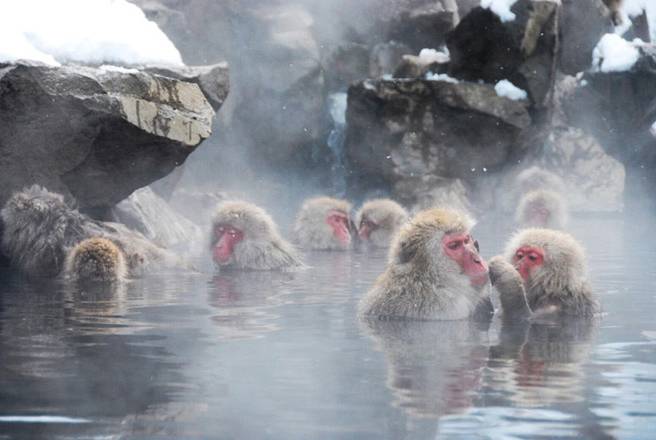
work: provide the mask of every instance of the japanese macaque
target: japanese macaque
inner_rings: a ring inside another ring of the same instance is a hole
[[[71,251],[69,252],[65,262],[65,273],[66,277],[72,280],[82,282],[114,282],[124,280],[128,272],[127,263],[122,250],[113,242],[108,239],[100,237],[93,237],[82,241],[73,247]]]
[[[621,10],[623,0],[603,0],[603,2],[609,10],[611,19],[614,25],[617,26],[622,25],[623,21]]]
[[[407,221],[408,215],[406,210],[393,200],[387,199],[376,199],[367,202],[362,206],[356,215],[356,223],[360,240],[374,247],[388,247],[401,226]]]
[[[352,244],[350,215],[351,205],[349,201],[326,197],[319,197],[306,200],[302,206],[297,216],[294,228],[295,239],[300,246],[307,249],[324,250],[348,250]]]
[[[425,320],[449,320],[464,319],[474,315],[488,314],[492,312],[488,286],[488,266],[479,254],[478,244],[472,237],[470,231],[474,223],[468,216],[457,211],[438,209],[420,211],[416,216],[402,227],[390,250],[387,269],[376,281],[373,287],[359,303],[360,315],[387,318],[407,318]]]
[[[515,215],[516,223],[521,227],[541,227],[555,229],[563,229],[567,221],[567,208],[561,195],[553,191],[543,190],[535,190],[524,195],[520,200]]]
[[[594,296],[587,280],[584,250],[572,236],[564,232],[546,229],[532,228],[519,231],[512,237],[507,245],[503,256],[494,257],[490,262],[490,279],[498,291],[505,319],[512,320],[546,315],[553,316],[565,316],[569,315],[590,317],[599,311],[599,305]]]
[[[156,264],[168,267],[180,267],[180,260],[170,252],[153,244],[142,235],[118,223],[96,221],[81,213],[67,204],[62,195],[53,193],[37,184],[13,194],[0,212],[0,218],[3,222],[2,251],[9,258],[12,265],[27,275],[38,277],[57,277],[62,271],[67,254],[78,243],[87,238],[102,237],[112,240],[123,252],[127,263],[130,276],[140,275],[149,267]]]
[[[536,166],[532,166],[524,170],[518,174],[515,180],[515,185],[522,195],[523,194],[536,190],[548,190],[560,193],[564,193],[564,183],[560,177],[551,172]]]
[[[271,217],[261,208],[249,203],[241,201],[232,201],[221,204],[212,220],[211,245],[212,258],[219,267],[253,270],[283,270],[302,266],[294,248],[280,236],[276,226]]]

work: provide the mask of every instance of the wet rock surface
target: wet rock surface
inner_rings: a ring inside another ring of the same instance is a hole
[[[195,147],[210,135],[213,111],[197,85],[141,72],[96,69],[84,67],[49,67],[19,63],[1,65],[0,70],[0,205],[15,191],[34,182],[74,198],[82,210],[89,212],[102,212],[129,195],[136,189],[162,177],[182,163]]]

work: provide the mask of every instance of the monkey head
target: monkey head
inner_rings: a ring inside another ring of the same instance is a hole
[[[544,291],[557,293],[566,289],[577,290],[585,281],[586,271],[584,250],[578,242],[569,234],[555,230],[535,228],[530,228],[519,231],[511,238],[504,252],[504,259],[513,265],[523,279],[525,285],[530,289],[534,286],[540,286]]]
[[[243,269],[261,270],[278,269],[287,266],[296,266],[300,265],[291,246],[282,239],[272,218],[261,208],[253,204],[241,201],[230,201],[220,204],[212,221],[212,225],[210,245],[213,259],[216,264],[221,267],[231,267]]]
[[[112,282],[121,280],[125,278],[128,272],[127,263],[123,252],[115,243],[108,239],[100,237],[93,237],[82,241],[72,248],[68,254],[65,265],[66,275],[71,279],[82,282]]]
[[[565,188],[564,184],[561,178],[555,174],[551,172],[536,166],[532,166],[520,172],[515,179],[515,185],[523,194],[535,190],[546,189],[562,193],[564,192]]]
[[[461,212],[443,209],[430,209],[419,213],[409,222],[403,226],[390,252],[391,263],[410,266],[413,270],[429,274],[447,285],[461,285],[464,281],[469,285],[480,289],[488,283],[488,266],[479,254],[478,242],[471,236],[470,230],[473,226],[473,220]]]
[[[356,223],[358,230],[358,235],[361,240],[378,247],[385,247],[389,246],[391,240],[403,223],[407,222],[408,215],[405,209],[395,202],[389,199],[375,199],[367,202],[363,205],[356,215]]]
[[[518,205],[515,217],[518,224],[524,227],[542,227],[560,229],[564,227],[566,223],[567,211],[563,198],[557,193],[553,191],[543,190],[536,190],[529,192],[522,197]]]
[[[351,204],[344,200],[326,197],[308,199],[301,208],[296,220],[294,231],[297,241],[304,247],[312,249],[343,250],[350,248],[352,242],[351,231],[351,221],[349,215]]]

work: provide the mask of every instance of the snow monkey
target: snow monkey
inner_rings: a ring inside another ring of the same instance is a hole
[[[82,241],[73,247],[71,251],[69,252],[65,262],[65,273],[68,278],[75,281],[86,282],[112,282],[124,280],[128,272],[128,266],[123,252],[115,243],[108,239],[100,237],[93,237]]]
[[[294,248],[281,237],[273,220],[262,208],[243,201],[229,201],[220,204],[212,220],[211,245],[212,258],[219,267],[254,270],[282,270],[302,266]]]
[[[564,232],[546,229],[532,228],[519,231],[512,237],[507,245],[503,256],[496,256],[490,262],[490,279],[499,292],[504,319],[512,319],[543,315],[562,315],[591,316],[599,311],[599,306],[594,297],[586,277],[586,269],[584,251],[578,242],[570,235]]]
[[[297,216],[294,228],[294,234],[299,245],[305,249],[328,250],[345,250],[350,248],[352,243],[351,230],[351,222],[349,216],[351,205],[348,201],[344,200],[326,197],[319,197],[305,200]]]
[[[356,224],[358,228],[358,235],[361,240],[375,247],[388,247],[401,226],[409,218],[406,210],[393,200],[387,199],[375,199],[366,202],[360,209],[356,215]]]
[[[537,190],[526,193],[520,200],[515,215],[516,223],[522,227],[542,227],[556,229],[563,229],[567,221],[567,209],[564,201],[561,195],[553,191],[545,190]]]
[[[151,264],[158,263],[165,266],[176,267],[180,265],[180,260],[170,252],[153,244],[141,234],[117,223],[95,221],[67,204],[62,195],[51,192],[40,186],[34,185],[13,194],[0,212],[0,218],[5,226],[1,243],[3,253],[9,258],[12,265],[27,275],[42,277],[57,277],[64,267],[65,257],[76,244],[87,238],[94,237],[104,237],[110,239],[124,252],[130,275],[140,274]]]
[[[474,221],[461,212],[441,209],[430,209],[419,213],[402,227],[391,248],[387,269],[376,281],[372,289],[364,296],[359,305],[360,315],[387,318],[407,318],[429,320],[454,320],[492,312],[488,283],[488,266],[479,254],[478,244],[469,233]]]
[[[551,172],[536,166],[532,166],[524,170],[517,175],[515,181],[517,189],[523,194],[531,191],[545,189],[561,193],[563,193],[565,186],[561,178],[555,174]]]

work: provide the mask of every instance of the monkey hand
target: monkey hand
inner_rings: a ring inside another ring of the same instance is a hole
[[[497,289],[504,314],[506,318],[522,316],[530,316],[531,313],[527,301],[523,281],[518,271],[509,263],[500,256],[495,256],[489,262],[489,270],[491,283]]]

